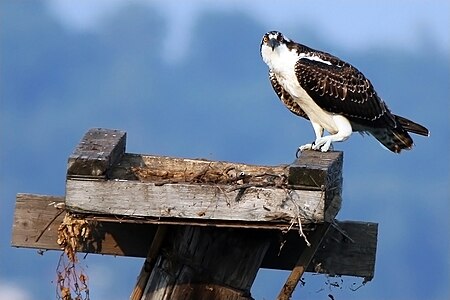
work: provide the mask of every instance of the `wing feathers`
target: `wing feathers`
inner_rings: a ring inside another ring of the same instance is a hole
[[[365,78],[361,72],[349,64],[341,61],[339,64],[336,58],[326,60],[335,63],[330,65],[321,63],[313,60],[299,59],[296,65],[296,75],[299,83],[317,104],[325,110],[330,112],[344,115],[352,121],[362,125],[369,125],[382,127],[387,125],[391,126],[395,126],[395,119],[384,103],[378,96],[369,80]]]
[[[395,117],[402,127],[409,132],[424,136],[429,136],[429,130],[423,126],[410,120],[403,117],[399,116],[396,115]]]

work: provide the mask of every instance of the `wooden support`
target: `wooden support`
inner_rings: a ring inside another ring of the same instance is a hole
[[[348,275],[364,277],[366,281],[373,277],[377,234],[377,224],[357,222],[338,222],[334,219],[341,207],[343,156],[341,152],[326,152],[306,151],[291,165],[262,166],[225,162],[125,153],[126,132],[99,128],[89,130],[68,160],[65,197],[53,197],[21,194],[17,195],[12,244],[18,247],[59,249],[56,240],[58,226],[65,212],[89,222],[92,235],[78,247],[80,252],[147,257],[130,299],[219,299],[242,300],[251,299],[250,289],[259,268],[294,269],[278,299],[288,299],[305,270],[335,275]],[[297,232],[302,229],[311,240],[311,247],[307,247],[304,240]]]
[[[341,205],[342,167],[342,154],[338,152],[325,153],[321,156],[323,161],[313,166],[323,177],[315,176],[313,186],[307,173],[299,174],[300,166],[306,166],[309,155],[316,155],[311,151],[304,154],[291,166],[277,166],[273,167],[248,165],[225,162],[215,162],[203,160],[184,159],[144,155],[126,154],[109,172],[111,180],[104,181],[68,178],[66,186],[66,206],[72,212],[161,219],[168,218],[175,218],[179,221],[189,222],[193,220],[206,223],[215,222],[234,222],[244,227],[252,223],[261,226],[268,223],[281,223],[289,225],[289,221],[300,216],[303,224],[330,221],[335,217]]]
[[[53,196],[41,196],[29,194],[17,194],[14,216],[14,220],[12,228],[12,246],[21,247],[27,247],[41,249],[52,249],[59,250],[60,248],[56,242],[57,238],[57,230],[63,219],[64,215],[62,210],[56,207],[61,206],[64,208],[64,198]]]
[[[198,300],[219,299],[242,300],[252,299],[250,295],[250,289],[265,254],[269,246],[269,241],[263,233],[247,229],[234,229],[207,227],[184,226],[171,227],[170,238],[160,252],[155,266],[152,271],[142,299],[160,300],[167,299],[193,299]]]
[[[150,246],[147,256],[140,273],[138,277],[137,283],[130,297],[130,300],[140,300],[143,296],[145,287],[147,284],[151,273],[154,268],[155,263],[161,248],[163,242],[167,232],[168,226],[166,225],[160,225],[157,229],[156,233]]]
[[[66,205],[70,211],[79,213],[102,214],[131,217],[192,219],[209,221],[214,220],[236,221],[241,223],[262,222],[282,222],[286,224],[288,220],[295,219],[298,213],[301,217],[303,224],[323,221],[325,217],[324,205],[320,191],[292,191],[288,194],[284,189],[268,188],[252,188],[245,191],[235,190],[230,191],[229,187],[197,184],[166,184],[162,186],[156,186],[151,183],[144,183],[136,181],[106,181],[102,182],[71,180],[67,180]]]
[[[336,223],[346,235],[343,235],[333,227],[329,230],[307,270],[309,272],[315,272],[333,275],[346,275],[362,277],[369,281],[373,277],[375,264],[378,226],[374,223],[349,221]],[[152,220],[118,218],[114,216],[98,216],[80,215],[80,217],[91,221],[96,238],[95,242],[82,245],[79,252],[94,253],[106,255],[137,257],[146,258],[159,224],[169,224],[176,225],[176,223],[163,223]],[[49,250],[61,250],[56,242],[58,227],[64,216],[54,204],[63,203],[65,197],[43,196],[28,194],[17,194],[12,237],[12,246]],[[270,269],[293,270],[299,255],[305,246],[304,241],[298,234],[297,229],[283,234],[281,230],[275,227],[271,230],[263,230],[264,235],[271,240],[270,246],[263,260],[261,267]],[[193,222],[191,225],[200,225]]]
[[[289,276],[286,282],[278,295],[277,300],[289,300],[292,296],[292,294],[301,278],[309,265],[321,243],[328,230],[330,226],[330,223],[326,223],[322,224],[319,224],[315,230],[310,233],[311,237],[311,244],[309,247],[305,247],[301,253],[299,258],[295,266]]]
[[[244,227],[250,223],[287,223],[300,217],[303,224],[332,221],[339,210],[341,203],[342,173],[342,152],[331,152],[318,154],[313,151],[306,151],[293,164],[269,167],[226,162],[175,158],[147,155],[125,154],[126,132],[104,129],[90,129],[69,159],[65,200],[66,208],[72,212],[158,219],[175,218],[179,221],[195,220],[208,224],[212,222],[233,222]]]
[[[336,225],[331,226],[320,245],[306,271],[311,272],[326,274],[333,276],[345,275],[352,276],[363,277],[365,281],[369,281],[374,277],[377,243],[378,223],[352,221],[336,221]],[[298,257],[305,245],[303,239],[299,237],[297,232],[292,231],[288,233],[283,237],[285,242],[280,253],[279,244],[272,243],[263,262],[262,267],[271,269],[292,270],[296,264]]]

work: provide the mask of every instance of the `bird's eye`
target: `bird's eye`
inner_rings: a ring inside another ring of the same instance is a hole
[[[268,37],[265,35],[263,38],[263,42],[266,43],[268,42]]]

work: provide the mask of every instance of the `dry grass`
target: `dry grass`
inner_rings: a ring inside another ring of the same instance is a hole
[[[57,269],[57,299],[68,300],[90,300],[89,295],[88,278],[80,264],[77,255],[77,249],[83,244],[91,239],[91,229],[89,224],[86,220],[75,218],[71,215],[67,213],[58,229],[58,237],[57,242],[61,247],[64,252],[61,254]]]

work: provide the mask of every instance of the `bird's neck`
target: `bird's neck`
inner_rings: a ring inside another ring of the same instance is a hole
[[[268,65],[269,69],[279,76],[285,77],[284,76],[293,72],[295,68],[295,65],[299,58],[299,56],[295,50],[296,49],[290,49],[285,45],[281,45],[273,49],[273,51],[271,47],[266,46],[262,48],[262,57],[265,63]]]

